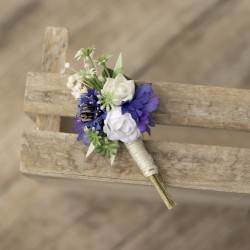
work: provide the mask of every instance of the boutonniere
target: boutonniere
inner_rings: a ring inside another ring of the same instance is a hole
[[[86,156],[87,158],[95,149],[104,156],[109,158],[112,166],[114,162],[120,142],[124,143],[133,158],[145,176],[150,178],[166,205],[170,209],[176,204],[161,180],[159,175],[157,166],[155,165],[151,156],[146,150],[143,143],[142,138],[143,133],[151,134],[150,127],[155,126],[152,113],[158,108],[159,98],[154,96],[154,91],[151,83],[143,83],[138,85],[131,79],[124,74],[122,63],[122,55],[120,55],[113,70],[107,66],[107,62],[111,56],[105,54],[96,59],[94,57],[95,47],[90,47],[85,49],[81,49],[76,53],[75,58],[83,61],[83,69],[77,71],[73,69],[74,73],[68,79],[67,86],[71,91],[72,94],[78,102],[78,110],[74,122],[74,129],[78,134],[77,140],[81,141],[85,144],[89,145]],[[64,68],[70,68],[70,64],[66,63]]]

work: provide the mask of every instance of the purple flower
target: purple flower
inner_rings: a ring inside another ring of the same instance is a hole
[[[137,125],[139,129],[142,133],[146,131],[150,136],[150,130],[149,126],[153,127],[156,124],[153,122],[153,118],[150,113],[157,109],[159,101],[159,97],[153,97],[154,93],[151,83],[144,83],[146,84],[142,84],[136,89],[134,97],[132,101],[130,102],[126,102],[122,104],[122,114],[129,113],[130,113],[133,118],[136,122]]]
[[[104,120],[106,116],[106,112],[105,111],[100,109],[100,105],[96,103],[98,102],[98,100],[97,95],[101,94],[97,91],[93,89],[88,89],[88,93],[81,95],[81,98],[78,105],[78,111],[76,116],[74,119],[74,131],[78,133],[77,141],[83,140],[84,144],[88,144],[88,139],[84,137],[85,134],[84,127],[93,128],[98,131],[102,130],[104,124]]]

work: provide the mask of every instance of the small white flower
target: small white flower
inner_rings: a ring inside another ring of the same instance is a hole
[[[87,86],[83,86],[81,90],[81,94],[86,94],[88,91],[86,87]]]
[[[76,100],[80,99],[81,95],[81,93],[80,92],[72,91],[71,93],[75,98]]]
[[[74,74],[74,76],[77,81],[81,79],[83,77],[79,74],[81,73],[78,73]]]
[[[77,80],[75,76],[76,75],[70,75],[68,78],[68,82],[72,82],[73,83]]]
[[[65,63],[65,68],[68,69],[66,68],[70,68],[70,63],[68,62]]]
[[[80,98],[82,93],[81,94],[81,90],[82,88],[81,83],[77,83],[72,89],[72,90],[71,94],[76,98],[74,99],[79,99]]]
[[[94,78],[93,77],[96,73],[96,72],[95,68],[92,68],[88,69],[85,73],[85,77],[88,79]]]
[[[75,75],[71,75],[68,77],[67,86],[70,90],[71,89],[75,86],[76,79]]]
[[[70,90],[71,89],[74,87],[74,83],[70,81],[67,82],[67,86]]]
[[[135,140],[140,137],[141,133],[137,126],[135,121],[132,117],[130,113],[121,114],[121,107],[117,107],[108,112],[107,113],[106,119],[104,121],[104,125],[103,130],[107,135],[108,139],[114,141],[119,140],[125,143],[131,142]]]
[[[84,66],[87,70],[90,66],[90,64],[89,63],[85,63]]]
[[[103,82],[104,80],[103,76],[101,75],[99,75],[98,78],[99,81]]]
[[[102,90],[102,93],[109,93],[113,95],[113,104],[116,105],[121,105],[121,103],[127,101],[131,101],[133,98],[135,91],[135,84],[133,80],[127,80],[123,75],[119,74],[118,74],[115,79],[111,78],[107,78]]]
[[[78,61],[79,60],[82,58],[82,48],[76,52],[75,57]]]

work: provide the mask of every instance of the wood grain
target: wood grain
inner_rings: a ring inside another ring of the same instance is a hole
[[[173,142],[163,142],[145,141],[146,147],[153,157],[166,184],[175,187],[244,193],[250,193],[250,172],[249,168],[250,156],[250,149],[200,145],[172,143]],[[76,135],[63,133],[42,131],[26,131],[23,136],[22,142],[21,163],[21,171],[26,174],[63,178],[72,178],[76,180],[92,180],[132,184],[150,185],[150,183],[140,172],[123,145],[120,148],[115,165],[111,167],[109,161],[97,153],[92,155],[89,159],[85,159],[86,146],[81,143],[76,141]]]
[[[44,49],[42,61],[42,72],[48,72],[61,73],[62,70],[64,70],[64,66],[66,61],[68,44],[68,30],[65,28],[51,27],[47,27],[45,31],[44,45]],[[48,112],[48,115],[41,114],[37,114],[36,121],[36,125],[37,129],[44,130],[59,131],[61,118],[58,116],[51,115]]]
[[[155,91],[155,95],[159,96],[161,101],[158,109],[155,113],[155,120],[157,124],[183,125],[216,128],[221,128],[250,131],[250,90],[237,89],[233,88],[214,87],[164,82],[153,82]],[[76,115],[77,104],[72,96],[66,86],[67,79],[67,75],[32,73],[28,73],[27,77],[24,107],[24,112],[29,113],[48,114],[62,116],[67,116],[72,117]],[[137,81],[140,83],[149,81]]]

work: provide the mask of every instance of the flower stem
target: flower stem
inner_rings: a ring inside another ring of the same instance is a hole
[[[91,63],[92,68],[96,69],[96,68],[92,59],[89,55],[88,58],[90,61],[90,65]]]
[[[155,175],[150,176],[150,179],[154,185],[161,197],[168,209],[172,209],[176,204],[176,203],[170,194],[167,190],[165,186],[160,178],[161,177],[157,174],[153,174]]]
[[[109,73],[108,69],[105,63],[101,64],[103,65],[105,73],[107,74],[107,77],[111,78],[110,74]]]

